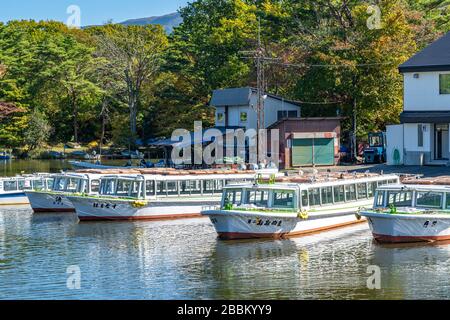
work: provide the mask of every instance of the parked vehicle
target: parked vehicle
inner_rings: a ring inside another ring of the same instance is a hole
[[[381,163],[386,162],[386,132],[379,132],[377,133],[369,133],[369,147],[364,150],[364,162],[368,164]]]

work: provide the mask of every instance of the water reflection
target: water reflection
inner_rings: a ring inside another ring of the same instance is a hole
[[[448,274],[449,270],[450,245],[402,247],[381,246],[374,244],[367,226],[363,225],[305,237],[273,241],[220,241],[208,219],[199,219],[153,222],[106,222],[78,223],[76,216],[71,214],[46,214],[32,215],[30,208],[0,208],[0,298],[55,299],[303,299],[391,299],[414,298],[447,298],[449,290]],[[382,271],[382,290],[367,290],[368,265],[379,265]],[[81,290],[69,290],[66,286],[67,266],[78,265],[81,271]]]

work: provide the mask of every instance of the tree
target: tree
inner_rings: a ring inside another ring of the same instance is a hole
[[[30,116],[27,128],[24,131],[24,141],[28,146],[29,151],[35,150],[36,148],[41,147],[47,142],[50,135],[52,129],[48,122],[43,113],[35,109]]]
[[[98,54],[109,62],[108,69],[115,74],[119,74],[123,82],[126,86],[126,100],[129,110],[129,116],[131,139],[135,139],[137,135],[137,119],[142,88],[146,83],[155,79],[159,70],[162,60],[162,54],[167,45],[167,38],[161,26],[130,26],[114,25],[110,24],[99,28],[95,28],[91,31],[96,35],[96,39],[98,43]]]

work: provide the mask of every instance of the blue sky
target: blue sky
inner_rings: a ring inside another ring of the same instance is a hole
[[[186,0],[105,0],[12,0],[14,1],[1,0],[0,5],[0,21],[5,22],[16,19],[55,20],[66,22],[69,15],[65,12],[70,5],[76,5],[80,7],[81,11],[81,25],[86,25],[101,24],[111,19],[115,22],[121,22],[128,19],[156,16],[174,12],[180,7],[185,5],[190,1]]]

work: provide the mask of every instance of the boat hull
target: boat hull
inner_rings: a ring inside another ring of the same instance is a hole
[[[25,193],[26,192],[19,191],[21,192],[11,193],[6,193],[0,194],[0,206],[16,205],[20,205],[29,204],[29,202],[28,198]]]
[[[340,212],[316,213],[312,214],[306,219],[298,218],[297,213],[287,214],[271,214],[250,212],[217,210],[205,211],[201,214],[208,216],[213,224],[218,234],[219,238],[227,240],[240,239],[265,238],[274,238],[276,239],[307,235],[364,222],[364,219],[359,220],[355,215],[357,208]]]
[[[397,243],[420,242],[428,242],[450,240],[450,217],[446,217],[434,215],[407,215],[380,213],[362,213],[368,220],[369,226],[376,241],[383,243]]]
[[[60,194],[43,192],[26,192],[29,202],[32,208],[35,213],[41,213],[58,212],[62,213],[67,212],[74,212],[75,210],[71,202],[67,198],[64,194]]]
[[[140,205],[136,206],[136,201],[132,200],[107,199],[103,198],[78,197],[69,197],[76,210],[76,212],[80,221],[99,221],[136,220],[165,220],[170,219],[193,218],[201,217],[200,211],[205,204],[214,205],[219,205],[220,198],[212,199],[184,200],[177,199],[153,200],[148,202],[144,205]]]

